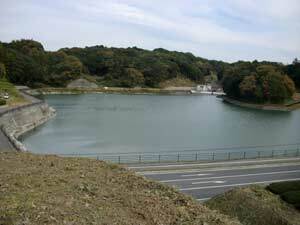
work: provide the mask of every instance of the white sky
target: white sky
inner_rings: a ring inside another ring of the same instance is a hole
[[[0,0],[0,41],[8,42],[12,40],[24,38],[34,39],[41,42],[47,50],[55,50],[64,47],[100,45],[120,47],[129,47],[136,46],[141,48],[152,49],[161,47],[171,50],[175,50],[192,53],[205,58],[222,60],[230,62],[240,60],[268,60],[289,63],[296,57],[300,58],[300,0],[294,0],[180,0],[89,0]]]

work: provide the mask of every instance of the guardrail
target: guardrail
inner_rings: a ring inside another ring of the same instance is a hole
[[[80,153],[62,154],[58,154],[58,155],[70,157],[82,157],[95,158],[93,159],[108,161],[120,164],[130,164],[153,163],[168,163],[191,162],[201,162],[224,161],[236,160],[251,159],[271,158],[282,157],[300,157],[300,145],[298,142],[297,144],[281,145],[259,146],[242,147],[228,148],[220,148],[207,150],[189,150],[178,152],[168,152],[146,153],[148,152],[140,153],[117,153],[113,154],[103,153]],[[272,148],[270,149],[262,149],[264,148]]]

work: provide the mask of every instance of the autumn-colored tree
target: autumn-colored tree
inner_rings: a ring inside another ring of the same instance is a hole
[[[274,67],[275,66],[269,65],[265,65],[257,67],[257,77],[259,81],[262,88],[264,99],[265,101],[276,102],[281,102],[288,98],[289,98],[294,94],[295,90],[294,82],[279,70]]]
[[[295,85],[293,81],[289,76],[285,75],[284,74],[283,81],[283,82],[286,88],[288,96],[292,96],[295,92]]]
[[[275,66],[270,63],[260,65],[257,61],[254,68],[252,64],[241,62],[239,64],[235,65],[235,68],[227,70],[223,79],[223,86],[224,90],[229,96],[234,98],[238,98],[242,100],[250,100],[254,102],[282,102],[286,99],[289,99],[294,94],[295,90],[294,82],[285,74],[282,71],[280,66]]]
[[[251,74],[253,75],[247,76],[245,76],[243,80],[239,85],[240,92],[241,96],[247,98],[251,99],[256,97],[255,94],[256,89],[257,87],[256,83],[257,83],[255,75]]]

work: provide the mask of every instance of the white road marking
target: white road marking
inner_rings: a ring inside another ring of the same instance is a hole
[[[202,202],[203,201],[205,201],[211,199],[210,197],[206,198],[201,198],[195,200]]]
[[[191,183],[193,184],[203,184],[210,183],[221,184],[227,182],[225,181],[203,181],[199,182]]]
[[[218,184],[225,183],[226,183],[226,181],[215,181],[215,183],[220,183]],[[197,183],[198,183],[198,182],[197,181]]]
[[[268,162],[285,161],[289,161],[297,159],[297,157],[293,157],[295,158],[281,159],[271,159],[261,160],[261,159],[242,161],[237,161],[219,162],[202,163],[192,164],[193,163],[187,164],[170,164],[164,165],[166,164],[160,165],[141,166],[137,166],[127,167],[130,169],[134,169],[153,168],[160,168],[177,167],[192,166],[214,165],[218,165],[235,164],[239,164],[255,162]]]
[[[185,177],[197,176],[201,176],[212,175],[210,174],[185,174],[180,176]]]
[[[212,168],[192,169],[176,170],[156,171],[144,171],[140,172],[138,171],[135,173],[142,175],[158,175],[169,174],[186,173],[203,172],[222,171],[240,170],[253,169],[265,168],[280,167],[292,166],[296,166],[300,165],[300,162],[296,162],[294,163],[282,163],[274,165],[275,164],[271,164],[253,165],[244,165],[238,166],[234,168]]]
[[[244,186],[254,184],[264,184],[277,182],[290,181],[300,180],[300,178],[295,178],[291,179],[284,179],[278,180],[262,181],[256,182],[242,183],[232,184],[224,185],[208,186],[202,187],[198,187],[184,188],[178,190],[182,191],[195,190],[205,189],[209,189],[220,188],[227,187]]]
[[[220,176],[214,177],[209,177],[193,178],[181,179],[165,180],[159,181],[164,183],[175,182],[189,181],[198,180],[215,179],[231,178],[240,177],[256,176],[269,175],[279,174],[292,173],[300,173],[300,170],[291,170],[289,171],[278,171],[274,172],[256,173],[247,174],[233,175]]]

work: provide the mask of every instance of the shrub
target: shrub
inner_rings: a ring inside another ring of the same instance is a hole
[[[281,198],[285,201],[296,206],[296,204],[299,208],[300,206],[300,190],[296,191],[292,191],[286,192],[281,195]]]
[[[277,183],[273,183],[267,186],[267,189],[272,192],[280,195],[286,192],[295,191],[300,191],[300,180],[298,181],[290,181]]]
[[[5,105],[6,104],[6,100],[2,99],[0,99],[0,106]]]

